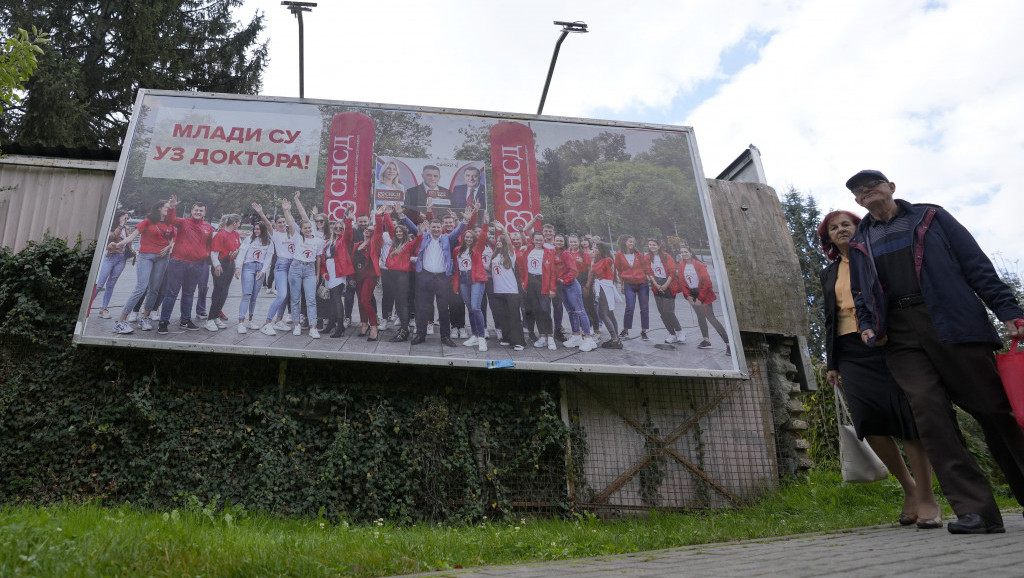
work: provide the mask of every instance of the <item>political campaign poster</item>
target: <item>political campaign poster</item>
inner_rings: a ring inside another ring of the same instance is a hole
[[[140,90],[120,161],[75,334],[75,342],[92,345],[361,361],[519,370],[742,378],[745,367],[723,259],[692,129],[686,127],[362,103]]]

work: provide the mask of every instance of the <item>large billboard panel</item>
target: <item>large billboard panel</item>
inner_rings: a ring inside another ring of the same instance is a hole
[[[105,229],[111,234],[99,244],[74,339],[82,344],[415,364],[623,374],[744,377],[744,364],[730,293],[693,132],[683,127],[386,105],[143,90],[139,96],[108,205]]]

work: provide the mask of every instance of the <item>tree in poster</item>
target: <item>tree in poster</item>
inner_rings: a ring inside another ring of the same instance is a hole
[[[11,108],[8,122],[0,127],[0,135],[7,140],[51,146],[121,146],[138,88],[258,94],[267,53],[267,42],[258,43],[264,17],[257,13],[246,25],[233,20],[231,10],[243,4],[243,0],[173,0],[158,2],[135,2],[127,0],[37,0],[33,2],[9,2],[0,11],[0,29],[8,31],[36,23],[40,29],[52,31],[52,49],[40,58],[37,72],[26,84],[26,98]]]
[[[635,162],[602,162],[579,167],[573,171],[574,181],[563,189],[561,197],[553,202],[565,223],[559,228],[567,231],[598,234],[607,240],[609,229],[612,235],[629,234],[639,238],[678,235],[697,245],[707,243],[704,220],[695,185],[692,179],[688,179],[679,169]]]
[[[538,163],[538,184],[543,196],[554,200],[560,198],[565,188],[574,181],[573,170],[577,167],[608,161],[624,162],[630,160],[630,155],[626,152],[625,135],[605,131],[590,139],[568,141],[554,149],[545,149],[541,154]],[[561,211],[561,203],[554,202],[552,211],[546,215],[547,219],[561,229],[569,223]]]

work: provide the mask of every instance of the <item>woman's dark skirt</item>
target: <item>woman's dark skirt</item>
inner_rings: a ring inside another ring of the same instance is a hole
[[[861,439],[868,435],[891,436],[906,440],[918,440],[919,435],[911,408],[904,393],[890,373],[885,363],[884,348],[880,347],[870,348],[862,342],[859,334],[851,333],[837,337],[836,354],[838,368],[857,434]]]

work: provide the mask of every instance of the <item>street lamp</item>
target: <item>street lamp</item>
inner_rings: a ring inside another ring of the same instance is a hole
[[[317,7],[317,3],[313,2],[287,1],[282,1],[281,4],[288,7],[289,11],[298,19],[299,35],[299,97],[304,99],[304,46],[303,23],[302,13],[311,11],[313,7]]]
[[[562,32],[555,46],[549,69],[543,91],[538,109],[537,114],[541,116],[543,110],[548,90],[562,42],[570,32],[577,33],[587,33],[588,31],[586,23],[580,21],[572,22],[554,21],[555,25],[562,26]]]

